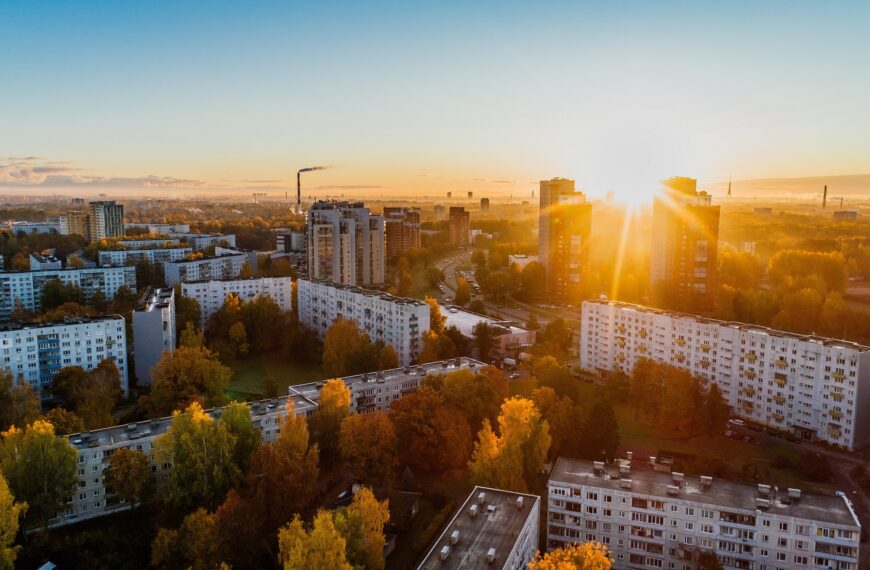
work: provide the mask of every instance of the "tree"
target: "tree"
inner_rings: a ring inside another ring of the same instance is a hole
[[[250,409],[247,404],[233,401],[221,413],[220,421],[236,439],[233,457],[233,461],[242,471],[246,471],[252,454],[261,444],[262,436],[261,431],[253,426]]]
[[[153,482],[149,457],[140,451],[128,448],[119,448],[110,457],[108,466],[104,471],[105,486],[116,496],[135,508],[137,503],[141,502],[150,490]]]
[[[463,277],[457,277],[457,286],[454,299],[455,305],[463,306],[471,300],[471,289],[468,280]]]
[[[314,441],[318,443],[322,456],[328,460],[334,459],[337,451],[342,420],[349,415],[350,403],[350,391],[341,379],[333,379],[326,382],[321,390],[318,408],[311,417],[309,424]]]
[[[385,541],[384,528],[389,521],[389,510],[387,501],[378,501],[370,489],[362,486],[355,495],[352,504],[346,508],[336,511],[334,515],[336,529],[345,538],[347,560],[355,568],[364,568],[368,570],[383,570],[385,561],[383,552]]]
[[[378,370],[389,370],[397,368],[399,364],[398,355],[392,345],[385,344],[380,352],[378,366]]]
[[[332,514],[328,511],[320,510],[315,516],[311,530],[307,532],[297,514],[292,521],[280,530],[278,537],[279,547],[279,560],[285,570],[307,570],[313,568],[328,568],[336,570],[353,570],[346,557],[346,541],[335,527]]]
[[[120,374],[113,360],[104,358],[95,369],[89,372],[79,398],[75,405],[77,414],[81,417],[87,429],[96,429],[116,424],[111,412],[122,393]]]
[[[559,318],[549,322],[542,331],[539,331],[536,336],[536,342],[533,348],[534,353],[539,356],[544,356],[549,355],[564,360],[570,351],[572,340],[572,333],[567,327],[563,319]]]
[[[430,330],[439,335],[443,333],[446,320],[446,318],[442,313],[437,299],[427,296],[426,295],[425,302],[429,305],[430,313]]]
[[[541,298],[546,293],[546,278],[544,266],[538,262],[530,262],[523,267],[520,277],[520,285],[518,297],[525,302],[533,302]]]
[[[473,328],[473,332],[474,342],[477,349],[480,360],[484,362],[489,362],[493,354],[491,354],[495,344],[495,330],[488,323],[481,321],[476,324]]]
[[[5,478],[0,473],[0,570],[13,570],[20,546],[13,546],[19,528],[20,518],[27,512],[27,503],[16,503]]]
[[[577,381],[572,377],[570,372],[566,365],[561,363],[551,356],[545,356],[540,358],[535,359],[532,364],[532,374],[537,380],[539,386],[552,388],[558,396],[567,396],[573,399],[577,397]]]
[[[335,321],[328,329],[324,338],[323,355],[324,372],[329,376],[338,377],[373,369],[366,360],[371,342],[367,333],[361,331],[356,322],[340,316]]]
[[[711,435],[723,429],[728,419],[729,413],[729,409],[716,383],[711,383],[705,396],[703,416],[707,434]]]
[[[176,333],[180,339],[183,332],[189,323],[194,328],[200,327],[201,313],[201,309],[199,303],[195,298],[187,297],[182,294],[180,285],[175,285],[175,307],[176,329]]]
[[[5,430],[12,426],[23,426],[28,425],[39,418],[41,406],[39,396],[34,387],[22,378],[17,383],[9,370],[1,370],[0,375],[0,430]]]
[[[663,390],[662,374],[660,370],[660,365],[648,359],[639,359],[632,372],[629,384],[629,398],[635,408],[635,418],[637,419],[642,410],[648,419],[657,417]]]
[[[201,348],[205,346],[204,333],[190,322],[187,322],[180,335],[178,345],[180,347],[197,348]]]
[[[49,521],[71,496],[78,481],[76,469],[77,463],[77,452],[66,439],[57,437],[51,424],[43,420],[38,420],[23,429],[13,427],[0,435],[0,468],[16,498],[27,503],[29,507],[29,513],[46,528]]]
[[[85,430],[85,425],[81,418],[74,413],[61,408],[53,408],[44,415],[44,419],[49,422],[54,426],[55,430],[58,435],[66,435],[75,433],[79,433]]]
[[[347,416],[340,424],[339,450],[342,461],[354,476],[369,484],[383,484],[391,481],[396,464],[396,433],[394,427],[387,414],[383,412],[369,414],[356,414]]]
[[[772,324],[775,328],[803,334],[811,334],[815,329],[823,299],[822,295],[818,290],[810,288],[804,288],[787,293],[783,298],[780,311],[773,319]]]
[[[485,418],[495,419],[503,402],[508,397],[508,384],[502,372],[493,366],[486,366],[478,373],[465,369],[454,371],[444,377],[442,390],[446,401],[452,404],[465,413],[469,424],[474,429],[478,429]]]
[[[250,301],[242,304],[241,311],[241,318],[247,333],[247,341],[252,351],[259,353],[270,351],[276,349],[280,346],[280,335],[274,334],[285,326],[286,316],[275,301],[268,295],[259,295]]]
[[[160,490],[169,504],[180,509],[188,509],[200,506],[215,506],[224,499],[226,492],[241,479],[241,471],[234,461],[237,438],[222,422],[213,420],[196,401],[183,412],[174,412],[169,430],[155,441],[155,455],[159,462],[172,463],[172,468]]]
[[[209,570],[221,568],[221,543],[219,539],[219,521],[216,513],[210,513],[202,507],[185,516],[180,528],[176,530],[160,528],[152,544],[152,566],[159,569],[187,568],[191,570]]]
[[[248,354],[249,350],[249,345],[247,339],[247,335],[244,324],[239,320],[231,325],[227,334],[228,338],[234,343],[236,352],[240,356],[244,356]]]
[[[714,551],[702,551],[699,557],[699,570],[723,570],[724,568]]]
[[[225,401],[224,392],[229,382],[231,370],[220,363],[209,349],[180,346],[173,352],[164,354],[162,358],[152,369],[152,391],[147,403],[152,414],[165,415],[193,401],[203,401],[207,407],[222,405]]]
[[[844,316],[847,310],[845,303],[841,294],[834,292],[830,292],[826,297],[820,309],[818,321],[818,329],[820,334],[843,338],[845,337],[845,331]]]
[[[579,439],[577,435],[578,426],[582,425],[579,410],[571,399],[566,396],[558,396],[552,388],[542,387],[534,390],[532,394],[532,399],[538,409],[549,424],[552,441],[550,452],[550,458],[556,458],[562,456],[576,456],[579,445]]]
[[[609,570],[611,566],[608,549],[600,543],[594,542],[569,544],[544,554],[539,553],[537,557],[527,565],[530,570]]]
[[[595,459],[611,459],[616,457],[616,452],[620,442],[618,423],[611,403],[603,398],[598,398],[593,405],[581,429],[582,436],[580,454],[585,457]]]

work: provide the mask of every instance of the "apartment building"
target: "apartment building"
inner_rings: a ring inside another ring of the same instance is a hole
[[[182,282],[202,281],[218,279],[229,279],[238,276],[247,260],[247,256],[243,253],[226,255],[203,257],[195,259],[186,259],[164,263],[164,270],[166,282],[169,287]]]
[[[690,178],[676,177],[663,181],[663,189],[653,202],[653,222],[651,252],[650,283],[654,291],[663,285],[670,289],[670,295],[677,295],[692,302],[699,308],[712,308],[715,302],[720,207],[712,205],[712,198],[706,191],[697,192],[697,181]]]
[[[189,245],[196,251],[200,251],[208,248],[217,246],[232,247],[236,247],[236,236],[232,234],[214,234],[192,233],[176,233],[174,232],[169,234],[171,238],[182,241]]]
[[[450,244],[455,247],[462,248],[468,247],[470,242],[470,213],[466,211],[464,207],[456,207],[454,206],[449,208],[449,234]]]
[[[232,247],[216,246],[213,253],[217,256],[237,254],[241,253],[245,255],[247,263],[251,271],[256,272],[258,269],[260,252],[254,250]]]
[[[50,221],[37,222],[29,221],[9,221],[3,224],[3,228],[15,235],[20,233],[29,234],[35,233],[39,234],[52,233],[59,233],[61,226],[60,221]]]
[[[621,370],[629,374],[641,358],[674,365],[717,385],[734,414],[763,425],[791,432],[802,439],[822,441],[849,449],[861,447],[870,441],[870,347],[835,339],[784,332],[754,325],[721,321],[622,303],[596,300],[583,302],[579,350],[581,366],[587,370],[605,372]]]
[[[482,213],[486,213],[489,212],[490,208],[490,199],[488,198],[481,198],[480,201],[480,209]]]
[[[524,569],[535,556],[538,549],[541,501],[540,496],[485,487],[476,486],[444,529],[419,566],[418,570],[450,570],[464,568],[488,568],[508,570]]]
[[[41,309],[43,290],[48,281],[58,279],[65,284],[79,287],[89,300],[98,290],[108,299],[113,299],[118,289],[125,285],[132,291],[136,291],[136,275],[134,267],[96,267],[94,268],[41,270],[33,271],[12,271],[0,273],[0,320],[8,318],[18,305],[29,311]]]
[[[152,264],[163,264],[167,262],[181,260],[193,252],[192,248],[188,247],[176,247],[172,248],[158,247],[159,248],[147,249],[103,250],[98,252],[98,261],[100,266],[115,266],[134,265],[143,261],[147,261]]]
[[[174,223],[164,223],[146,222],[128,223],[130,222],[124,224],[125,230],[132,229],[138,229],[147,231],[150,234],[156,234],[183,233],[190,233],[190,224]]]
[[[701,559],[715,554],[724,569],[755,570],[831,569],[840,570],[858,570],[861,526],[851,503],[844,493],[825,495],[804,493],[799,489],[780,489],[765,484],[753,485],[717,480],[707,476],[689,477],[661,465],[626,459],[612,465],[559,457],[548,479],[547,549],[555,549],[571,543],[597,541],[610,548],[614,569],[667,568],[677,570],[694,570],[701,567]]]
[[[139,385],[151,385],[151,370],[161,359],[165,352],[173,352],[176,345],[176,329],[174,288],[154,288],[148,287],[132,314],[135,367],[136,377]]]
[[[481,323],[488,325],[492,330],[494,339],[491,357],[496,358],[502,358],[507,357],[516,358],[522,350],[533,345],[536,338],[536,331],[526,329],[518,326],[511,321],[500,320],[454,306],[447,305],[442,307],[442,314],[445,319],[445,327],[455,327],[469,340],[474,340],[474,328]]]
[[[200,326],[204,326],[210,316],[219,310],[223,305],[227,297],[232,293],[236,294],[241,300],[247,302],[259,296],[267,296],[274,300],[281,310],[286,312],[292,310],[292,277],[256,277],[241,279],[224,279],[181,283],[182,294],[186,297],[196,299],[201,309],[201,317]]]
[[[396,257],[409,250],[421,247],[421,237],[420,212],[418,208],[393,207],[384,207],[383,216],[385,221],[386,251],[387,258]]]
[[[385,278],[385,222],[382,216],[372,215],[362,202],[332,201],[316,201],[307,212],[306,238],[307,242],[308,270],[309,277],[347,285],[368,285],[384,283]]]
[[[128,250],[134,250],[158,248],[172,246],[181,246],[181,240],[173,237],[162,237],[158,238],[152,237],[144,237],[140,238],[131,238],[119,240],[116,243]]]
[[[30,269],[34,271],[43,270],[54,270],[62,268],[61,260],[52,255],[37,253],[31,253],[29,256]]]
[[[111,456],[117,449],[128,448],[140,451],[150,456],[156,439],[167,432],[173,418],[165,417],[65,436],[78,454],[79,487],[65,508],[52,523],[58,526],[79,522],[125,509],[127,505],[106,491],[103,474]],[[409,367],[350,376],[343,379],[351,394],[351,413],[364,413],[389,409],[390,402],[416,390],[428,374],[445,374],[462,369],[479,370],[484,365],[467,357]],[[292,401],[295,413],[308,416],[317,409],[320,391],[326,381],[320,381],[289,387],[289,395],[249,403],[254,426],[260,429],[264,442],[272,442],[277,438],[279,420],[285,416],[287,402]],[[152,470],[158,480],[171,468],[170,464],[158,464],[152,457]],[[219,418],[223,408],[208,410],[212,417]]]
[[[333,284],[325,281],[299,279],[297,283],[298,311],[300,321],[311,329],[322,339],[333,322],[340,316],[356,322],[362,331],[367,332],[372,341],[380,340],[396,349],[400,364],[406,366],[414,362],[422,349],[422,336],[430,327],[429,306],[421,300],[397,297],[383,292]]]
[[[283,253],[300,252],[305,250],[306,233],[301,232],[286,231],[281,231],[276,234],[276,250]]]
[[[49,398],[52,379],[60,369],[70,366],[79,366],[88,371],[93,369],[104,359],[114,360],[120,374],[121,386],[126,396],[128,392],[126,349],[126,332],[124,319],[119,316],[93,318],[78,317],[59,322],[32,324],[7,323],[0,326],[0,366],[11,373],[17,381],[26,381],[37,389],[43,399]]]
[[[59,221],[59,233],[63,235],[78,235],[86,237],[89,231],[88,220],[88,214],[83,211],[72,211],[60,216]]]
[[[586,202],[586,194],[575,190],[575,181],[566,179],[555,178],[540,182],[539,229],[538,261],[545,267],[548,293],[557,298],[577,298],[580,293],[579,289],[588,261],[591,226],[592,205]]]

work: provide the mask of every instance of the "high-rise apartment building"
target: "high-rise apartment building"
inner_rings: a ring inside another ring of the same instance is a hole
[[[120,382],[124,394],[128,394],[126,337],[125,320],[120,316],[94,318],[80,317],[70,318],[60,322],[51,322],[36,324],[0,324],[0,368],[10,371],[14,381],[30,383],[44,399],[49,398],[51,385],[54,376],[62,367],[79,366],[88,371],[96,368],[104,359],[114,360],[120,375]]]
[[[308,272],[310,277],[347,285],[368,285],[384,283],[385,278],[385,225],[383,216],[372,215],[362,202],[330,201],[318,201],[308,210],[306,231],[307,237]]]
[[[154,288],[148,287],[132,314],[135,367],[136,377],[140,385],[151,385],[151,370],[163,357],[164,352],[173,352],[176,345],[176,329],[174,288]]]
[[[586,202],[586,194],[575,190],[575,181],[566,179],[556,178],[540,182],[539,235],[539,245],[538,260],[545,267],[548,293],[557,298],[565,298],[576,300],[587,264],[591,231],[591,221],[592,205]]]
[[[120,238],[124,236],[124,210],[123,205],[116,204],[116,201],[96,201],[88,203],[88,233],[85,237],[91,242],[96,242],[103,239]]]
[[[388,258],[393,258],[408,250],[421,247],[420,211],[416,208],[392,207],[384,207],[386,254]]]
[[[470,213],[466,211],[464,207],[454,207],[449,208],[449,232],[450,244],[455,247],[463,248],[468,247],[470,240]]]
[[[870,444],[870,347],[840,340],[778,331],[755,325],[721,321],[622,303],[595,300],[582,302],[579,353],[581,367],[590,371],[630,373],[640,359],[677,366],[702,379],[705,384],[715,383],[733,414],[810,441],[821,441],[850,449]]]
[[[737,483],[706,476],[695,477],[669,471],[667,466],[639,460],[619,459],[614,465],[559,457],[549,477],[547,499],[547,550],[595,540],[609,549],[614,568],[693,570],[710,567],[702,561],[713,556],[723,568],[753,570],[827,569],[859,570],[861,526],[850,499],[842,491],[832,495],[805,493],[799,488],[778,488],[774,485]]]
[[[490,206],[490,199],[488,198],[481,198],[480,203],[480,208],[481,212],[489,212]]]
[[[445,219],[447,211],[445,206],[441,205],[434,205],[434,217],[439,220]]]
[[[712,205],[711,195],[703,191],[697,192],[697,181],[690,178],[676,177],[664,181],[662,190],[653,203],[653,226],[651,250],[650,283],[654,295],[667,299],[675,300],[682,299],[688,308],[708,309],[714,307],[720,208]]]

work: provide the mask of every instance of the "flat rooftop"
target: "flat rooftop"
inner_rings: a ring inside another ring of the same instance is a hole
[[[235,253],[226,253],[218,255],[204,256],[198,257],[194,259],[183,259],[172,261],[168,261],[164,264],[175,264],[194,263],[206,261],[209,261],[227,258],[232,258],[246,256],[246,254],[241,252]]]
[[[733,321],[726,321],[704,317],[698,315],[662,310],[650,307],[617,301],[595,299],[582,302],[598,305],[608,305],[617,308],[631,310],[643,313],[669,316],[674,318],[687,319],[703,324],[711,324],[738,329],[743,331],[769,335],[773,337],[784,338],[814,342],[827,346],[838,347],[861,352],[870,351],[870,346],[863,345],[849,341],[814,335],[805,335],[772,329],[763,326]]]
[[[173,289],[169,288],[151,288],[142,296],[135,310],[138,311],[150,311],[159,308],[164,308],[170,305],[170,302],[173,296]]]
[[[377,290],[367,289],[356,286],[338,284],[330,281],[317,279],[305,279],[301,278],[297,281],[306,281],[315,284],[368,297],[375,297],[398,304],[418,306],[425,305],[425,302],[418,299],[395,296],[389,293]]]
[[[477,486],[473,490],[451,520],[419,566],[417,570],[433,570],[470,569],[491,567],[495,569],[503,568],[535,506],[540,502],[540,496],[512,492]],[[488,563],[487,556],[491,548],[495,549],[494,562]],[[459,534],[456,544],[452,544],[451,536],[457,530]],[[450,551],[442,561],[442,549],[449,545]],[[479,510],[475,517],[471,515],[472,504]],[[485,494],[483,502],[478,499],[481,493]],[[536,519],[532,524],[536,526],[540,523]]]
[[[33,323],[26,323],[12,322],[0,324],[0,332],[6,332],[22,330],[46,328],[60,326],[68,326],[95,323],[99,322],[117,320],[124,321],[123,316],[117,315],[107,315],[109,316],[90,317],[80,316],[67,318],[63,320],[57,321]]]
[[[214,279],[197,280],[193,281],[187,281],[181,284],[183,288],[185,285],[209,283],[216,282],[236,282],[259,281],[281,279],[293,279],[289,276],[255,276],[251,277],[237,277]]]
[[[479,322],[484,322],[493,327],[504,329],[515,334],[528,332],[527,329],[517,326],[511,321],[500,320],[490,317],[469,311],[460,307],[449,305],[442,305],[442,315],[446,318],[445,327],[456,326],[462,334],[468,337],[473,337],[473,329]]]
[[[559,457],[549,477],[549,483],[564,483],[589,486],[625,492],[630,490],[621,487],[620,479],[631,479],[631,493],[660,497],[666,500],[681,499],[720,508],[739,510],[755,514],[758,509],[757,498],[767,498],[771,501],[766,512],[785,517],[792,517],[850,526],[861,527],[846,498],[834,495],[821,495],[801,492],[799,499],[790,499],[786,489],[781,489],[776,493],[772,487],[768,496],[760,495],[757,485],[738,483],[714,478],[710,487],[703,487],[700,477],[685,476],[679,496],[668,495],[668,487],[675,484],[671,473],[653,470],[648,461],[636,460],[631,462],[629,474],[618,475],[619,469],[614,465],[606,465],[602,475],[595,474],[594,463],[590,461]]]

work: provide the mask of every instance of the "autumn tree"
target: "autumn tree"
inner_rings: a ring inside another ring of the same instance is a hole
[[[456,305],[463,306],[471,300],[471,288],[467,279],[463,277],[456,277],[457,286],[454,298],[454,302]]]
[[[170,570],[176,568],[186,568],[190,570],[219,570],[222,561],[221,552],[222,545],[219,540],[218,517],[200,507],[186,516],[178,530],[160,528],[152,544],[151,565],[159,570]]]
[[[339,442],[339,452],[343,463],[355,477],[369,484],[382,484],[391,481],[396,464],[396,434],[394,426],[385,412],[376,412],[371,414],[356,414],[345,417],[341,423]]]
[[[180,346],[175,351],[165,354],[152,370],[152,389],[147,405],[153,415],[165,415],[193,401],[201,401],[209,407],[222,405],[225,401],[224,392],[229,382],[231,370],[222,364],[211,351],[205,348],[197,348]]]
[[[261,353],[277,349],[280,345],[281,339],[276,332],[282,329],[285,325],[286,316],[275,301],[269,295],[258,295],[253,299],[243,304],[241,308],[241,318],[245,328],[249,345],[252,352]]]
[[[558,318],[549,322],[543,329],[538,331],[536,335],[536,341],[532,350],[535,355],[540,356],[552,356],[564,361],[570,352],[573,339],[573,335],[563,319]]]
[[[481,321],[474,325],[472,332],[475,346],[477,350],[479,359],[484,362],[489,362],[492,357],[492,352],[496,343],[496,332],[494,328],[484,321]]]
[[[477,373],[468,369],[457,370],[446,375],[443,380],[442,389],[446,401],[452,404],[464,412],[472,429],[478,429],[484,418],[496,419],[503,401],[508,397],[508,384],[501,370],[491,366],[486,366]]]
[[[27,503],[16,502],[4,477],[0,472],[0,570],[13,570],[20,546],[14,546],[14,542],[18,532],[21,517],[27,512]]]
[[[324,371],[328,376],[339,377],[369,371],[375,368],[377,360],[373,347],[368,335],[360,329],[356,322],[339,316],[328,329],[324,338],[323,351],[323,361]]]
[[[660,420],[662,424],[671,429],[683,433],[693,433],[699,428],[702,421],[703,399],[703,391],[699,379],[687,371],[673,366],[660,366],[659,368],[664,380],[664,390],[662,396]]]
[[[729,416],[729,408],[717,384],[713,382],[711,382],[704,398],[703,420],[707,435],[712,435],[720,431],[725,426]]]
[[[516,296],[521,300],[525,302],[533,302],[541,298],[546,292],[546,281],[545,270],[542,264],[538,262],[530,262],[523,267],[520,276],[520,280],[519,289]]]
[[[390,518],[388,505],[388,501],[378,501],[369,487],[361,487],[355,495],[351,505],[334,513],[335,525],[336,529],[344,538],[346,542],[346,556],[349,563],[355,568],[364,568],[368,570],[384,570],[384,550],[385,538],[384,529]]]
[[[378,370],[389,370],[397,368],[399,365],[398,355],[394,347],[388,344],[383,344],[380,350],[378,362]]]
[[[437,299],[427,296],[424,299],[429,306],[430,318],[430,330],[437,334],[442,334],[445,326],[446,318],[442,313]]]
[[[532,399],[535,405],[549,424],[552,441],[549,454],[552,459],[562,456],[575,456],[578,451],[579,438],[577,436],[578,427],[582,425],[582,420],[580,410],[568,396],[558,396],[552,388],[548,387],[536,388],[532,393]]]
[[[1,370],[0,375],[0,430],[5,430],[12,426],[26,426],[38,419],[40,415],[41,404],[39,396],[33,386],[23,379],[16,382],[9,370]]]
[[[341,378],[327,381],[321,390],[317,409],[311,417],[309,425],[313,440],[318,444],[323,458],[330,461],[334,459],[338,450],[338,443],[342,421],[350,412],[350,391]]]
[[[55,431],[58,435],[66,435],[75,433],[79,433],[85,430],[85,425],[81,418],[74,413],[60,407],[49,410],[42,418],[54,425]]]
[[[236,439],[232,461],[243,471],[247,469],[251,455],[261,444],[262,438],[262,432],[253,426],[250,409],[247,404],[233,401],[221,411],[220,421]]]
[[[528,566],[529,570],[608,570],[612,567],[608,549],[602,544],[594,542],[568,544],[544,554],[539,553],[534,560],[530,562]]]
[[[561,363],[552,356],[544,356],[534,360],[532,364],[532,374],[537,380],[539,386],[552,388],[558,396],[567,396],[573,399],[577,396],[577,382],[572,376],[570,371],[565,364]]]
[[[640,412],[643,412],[647,419],[653,419],[657,417],[662,398],[663,386],[662,374],[658,364],[648,359],[639,359],[635,365],[629,381],[629,398],[635,409],[635,419],[639,417]]]
[[[0,435],[0,468],[16,498],[28,504],[29,515],[46,527],[49,521],[71,496],[78,481],[76,469],[77,463],[77,453],[65,438],[57,437],[51,424],[43,420],[38,420],[23,429],[13,427]]]
[[[579,454],[584,457],[592,459],[611,459],[615,457],[620,441],[618,423],[612,405],[608,399],[598,398],[593,405],[580,430],[581,438],[579,445]]]
[[[183,331],[190,325],[195,329],[200,326],[201,314],[201,308],[197,300],[194,298],[183,295],[180,285],[175,285],[175,306],[176,334],[180,339]]]
[[[306,530],[299,516],[295,516],[291,522],[281,529],[278,536],[279,552],[279,560],[284,570],[308,570],[312,568],[329,568],[335,570],[354,570],[346,557],[346,542],[335,526],[332,513],[322,510],[315,515],[311,530]]]
[[[128,448],[119,448],[110,457],[108,466],[104,471],[105,486],[109,492],[134,507],[145,498],[150,491],[153,482],[149,457],[140,451]]]

